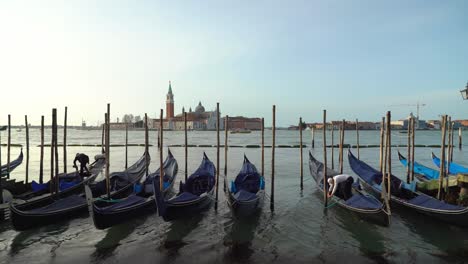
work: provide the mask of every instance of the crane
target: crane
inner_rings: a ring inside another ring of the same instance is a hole
[[[415,105],[417,108],[417,116],[416,116],[419,121],[419,117],[420,107],[426,106],[426,104],[417,102],[416,104],[403,104],[389,105],[389,107],[393,107],[406,106],[414,107]]]

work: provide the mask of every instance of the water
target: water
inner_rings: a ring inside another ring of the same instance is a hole
[[[463,262],[468,255],[468,230],[443,224],[407,211],[393,211],[390,227],[382,227],[360,220],[337,206],[323,211],[322,195],[315,190],[315,184],[308,171],[307,161],[311,138],[310,131],[304,131],[304,142],[309,147],[304,149],[304,191],[299,190],[299,149],[276,148],[275,210],[271,213],[268,199],[262,212],[252,219],[242,221],[233,218],[226,204],[224,193],[220,189],[218,210],[211,209],[199,216],[167,223],[155,215],[150,215],[104,230],[96,230],[88,216],[23,232],[14,231],[9,223],[0,224],[0,263],[130,263],[207,263],[248,263],[323,262],[332,263],[345,260],[356,262],[370,263],[403,262]],[[241,165],[244,152],[260,170],[261,154],[260,149],[244,148],[229,148],[228,178],[233,180]],[[68,130],[68,144],[101,144],[101,131]],[[39,156],[39,130],[31,129],[30,134],[31,140],[30,179],[38,180]],[[216,148],[189,148],[189,173],[200,164],[203,150],[216,163]],[[260,132],[249,134],[229,134],[229,145],[260,144]],[[189,132],[189,144],[216,144],[216,132]],[[417,131],[416,144],[440,144],[440,131]],[[277,131],[277,145],[299,144],[298,131]],[[124,148],[111,148],[111,171],[123,170]],[[91,156],[100,151],[100,147],[68,147],[68,171],[73,170],[71,162],[76,152],[85,152]],[[367,148],[360,151],[361,159],[376,167],[378,163],[378,148]],[[416,148],[417,161],[433,167],[430,157],[431,150],[440,155],[440,149]],[[379,131],[360,131],[360,144],[379,144]],[[183,132],[165,132],[164,144],[183,144]],[[184,148],[174,147],[172,151],[180,164],[179,180],[184,177]],[[270,189],[271,149],[265,150],[265,172],[268,194]],[[467,154],[468,144],[462,150],[454,149],[454,160],[468,167]],[[129,131],[129,143],[144,143],[144,131]],[[137,160],[144,151],[144,147],[130,147],[129,152],[129,164]],[[395,147],[393,151],[393,173],[404,176],[405,169],[398,163]],[[124,131],[111,131],[111,144],[124,143]],[[322,160],[321,133],[316,134],[316,147],[312,152],[318,159]],[[393,144],[406,144],[405,134],[394,132],[392,140]],[[159,165],[156,147],[151,147],[152,160],[151,169],[155,170]],[[20,133],[13,132],[12,143],[24,143],[24,130]],[[24,163],[11,176],[23,180],[25,173]],[[355,143],[355,132],[347,130],[345,143]],[[49,176],[48,160],[50,153],[46,150],[44,175]],[[224,150],[220,149],[220,167],[224,169]],[[155,132],[150,132],[150,144],[155,144],[157,138]],[[265,144],[271,144],[271,131],[266,131]],[[12,147],[12,159],[16,158],[21,149]],[[6,148],[2,147],[2,161],[6,161]],[[345,158],[344,171],[352,174]],[[334,166],[338,166],[338,153],[336,149]],[[2,131],[2,143],[6,143],[6,133]],[[464,130],[464,139],[468,138],[468,133]],[[406,153],[406,148],[401,148],[402,153]],[[46,143],[51,140],[47,134]],[[220,144],[224,143],[223,133]]]

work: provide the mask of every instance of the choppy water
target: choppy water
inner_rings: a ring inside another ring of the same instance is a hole
[[[322,197],[315,189],[315,184],[308,173],[307,160],[311,137],[307,130],[304,134],[304,143],[308,145],[304,150],[304,191],[299,190],[299,149],[277,148],[276,155],[275,211],[271,213],[267,199],[263,212],[253,219],[241,221],[233,218],[226,204],[224,194],[221,189],[219,206],[193,218],[166,223],[155,215],[146,216],[105,230],[96,230],[88,216],[23,232],[14,231],[9,223],[0,224],[0,263],[187,263],[224,262],[228,263],[303,262],[370,262],[464,262],[468,255],[468,230],[443,224],[407,211],[393,211],[390,228],[382,227],[357,219],[337,206],[323,211]],[[228,178],[233,179],[240,168],[244,152],[260,170],[261,149],[241,148],[230,148],[228,160]],[[101,131],[68,130],[68,143],[101,144]],[[30,179],[38,179],[39,157],[39,130],[31,129],[31,141]],[[216,148],[189,148],[189,173],[198,166],[203,150],[216,163]],[[229,145],[260,144],[260,132],[229,135]],[[216,132],[189,132],[189,144],[216,144]],[[416,144],[440,144],[440,132],[430,131],[417,131]],[[111,148],[111,171],[123,170],[124,148]],[[277,131],[277,144],[299,144],[298,131]],[[76,152],[85,152],[91,156],[101,150],[97,147],[68,147],[68,171],[72,170],[71,162]],[[417,161],[432,167],[430,152],[439,153],[439,149],[416,148]],[[361,159],[376,167],[378,162],[378,148],[361,149]],[[360,131],[360,144],[378,144],[380,134],[376,131]],[[164,144],[183,144],[183,132],[165,132]],[[468,144],[462,150],[454,149],[454,160],[468,167]],[[271,149],[265,149],[265,174],[267,182],[267,190],[270,190]],[[179,180],[183,178],[184,148],[171,148],[179,163]],[[144,147],[130,147],[129,152],[129,164],[137,160],[144,151]],[[144,143],[144,131],[130,131],[129,143]],[[398,175],[404,175],[405,170],[398,162],[395,147],[393,151],[393,171]],[[111,143],[124,143],[124,131],[111,131]],[[316,149],[311,151],[322,160],[321,137],[319,133],[316,138]],[[395,133],[391,141],[395,144],[406,144],[405,134]],[[158,154],[155,147],[150,147],[153,160],[151,167],[153,171],[158,165]],[[24,163],[12,173],[12,177],[24,179]],[[13,143],[24,143],[24,128],[22,132],[14,132]],[[355,133],[347,130],[345,143],[355,143]],[[156,143],[156,132],[150,132],[150,144]],[[271,145],[271,131],[266,131],[266,143]],[[19,148],[12,148],[12,160],[19,154]],[[6,162],[6,148],[2,147],[2,162]],[[221,148],[220,167],[224,167],[224,154]],[[345,157],[345,172],[351,173]],[[2,143],[6,143],[6,134],[2,131]],[[335,166],[337,166],[338,152],[335,151]],[[46,150],[46,171],[49,156]],[[464,136],[466,142],[468,134],[466,130]],[[225,138],[221,135],[222,144]]]

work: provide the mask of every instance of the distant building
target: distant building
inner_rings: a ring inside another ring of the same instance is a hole
[[[187,116],[187,130],[215,130],[217,127],[217,114],[216,110],[212,111],[206,111],[205,108],[200,101],[193,112],[191,107],[189,108],[189,112],[186,112]],[[184,113],[185,109],[183,106],[181,114],[175,115],[174,110],[174,94],[173,94],[171,82],[169,82],[169,88],[168,93],[166,96],[166,117],[163,121],[163,129],[168,130],[184,130]],[[261,129],[261,118],[231,117],[229,119],[229,128],[250,129]],[[149,127],[159,129],[160,125],[160,119],[151,119],[149,122]],[[224,131],[224,118],[220,118],[220,129]]]

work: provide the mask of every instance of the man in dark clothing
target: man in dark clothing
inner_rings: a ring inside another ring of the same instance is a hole
[[[89,174],[89,171],[86,165],[89,163],[89,157],[86,155],[82,153],[77,153],[73,162],[74,164],[73,168],[74,167],[77,171],[78,169],[76,162],[79,161],[80,163],[80,175],[83,175],[84,171],[86,171],[86,174]]]

